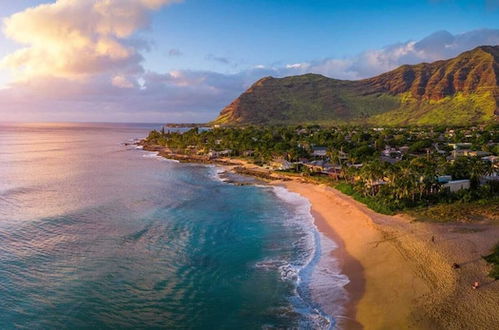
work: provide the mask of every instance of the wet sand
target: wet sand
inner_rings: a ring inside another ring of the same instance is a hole
[[[340,247],[332,253],[339,260],[343,271],[351,281],[346,287],[350,297],[345,315],[333,315],[339,322],[340,328],[351,329],[499,329],[499,282],[487,276],[490,267],[483,259],[499,241],[499,224],[490,222],[475,224],[447,223],[443,224],[416,222],[408,216],[390,216],[379,214],[340,192],[327,186],[310,183],[304,178],[277,173],[240,159],[224,158],[215,160],[202,160],[198,162],[229,166],[233,172],[258,177],[272,184],[280,185],[307,198],[311,203],[314,217],[319,230],[334,240]],[[471,286],[476,280],[482,284],[478,290],[473,290]],[[164,157],[177,159],[170,153],[159,153]],[[456,262],[462,267],[456,270],[451,267]],[[199,161],[187,156],[183,161]],[[237,170],[240,166],[244,171]]]
[[[499,226],[495,224],[439,224],[415,222],[404,216],[389,216],[378,214],[340,192],[325,186],[294,181],[276,183],[309,199],[312,205],[312,211],[319,229],[338,243],[339,247],[334,253],[341,263],[343,271],[351,280],[346,288],[351,296],[346,315],[337,315],[341,328],[351,329],[499,329],[499,281],[494,281],[486,275],[489,267],[481,256],[486,255],[499,239]],[[470,284],[478,280],[482,286],[477,290],[473,290]],[[456,270],[451,265],[456,262],[462,266]]]

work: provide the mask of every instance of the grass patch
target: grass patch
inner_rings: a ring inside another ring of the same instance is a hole
[[[471,202],[465,202],[443,203],[425,208],[414,209],[407,212],[409,214],[415,217],[418,221],[447,222],[458,222],[467,223],[485,220],[499,221],[499,197],[495,197],[490,199],[483,199]]]
[[[491,254],[483,257],[484,261],[485,260],[492,265],[492,268],[489,274],[489,276],[497,280],[499,279],[499,244],[497,244]]]
[[[483,93],[468,94],[458,93],[453,96],[449,96],[437,101],[418,100],[413,98],[407,93],[401,95],[402,101],[399,108],[369,118],[369,122],[373,124],[382,124],[391,126],[404,125],[433,125],[437,124],[456,125],[466,125],[473,123],[485,122],[493,119],[496,106],[496,102],[494,96],[488,91]]]

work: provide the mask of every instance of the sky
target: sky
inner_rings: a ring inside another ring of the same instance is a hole
[[[499,0],[386,0],[382,1],[354,0],[59,0],[0,0],[1,31],[0,36],[0,121],[189,122],[204,122],[214,119],[221,109],[257,80],[266,76],[280,77],[311,72],[339,79],[363,79],[404,65],[450,58],[480,45],[499,45]]]

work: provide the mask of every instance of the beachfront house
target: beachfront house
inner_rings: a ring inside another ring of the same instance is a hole
[[[247,150],[243,151],[243,156],[246,157],[252,157],[254,154],[255,153],[254,150]]]
[[[231,155],[232,151],[233,150],[227,149],[226,150],[218,151],[213,151],[213,150],[209,152],[207,156],[210,158],[208,159],[213,159],[221,157],[226,157]]]
[[[465,179],[463,180],[459,180],[449,181],[441,186],[444,188],[448,188],[450,192],[456,192],[465,189],[469,189],[470,187],[470,181],[469,179]]]
[[[330,167],[325,169],[325,171],[327,174],[329,176],[337,180],[341,177],[342,173],[342,169],[341,166],[332,166]]]
[[[271,162],[270,167],[275,170],[289,170],[293,168],[293,164],[283,158],[276,158]]]

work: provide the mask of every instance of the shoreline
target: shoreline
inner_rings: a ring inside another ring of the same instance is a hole
[[[345,250],[345,244],[341,237],[330,226],[325,218],[318,212],[314,210],[312,205],[311,211],[317,230],[336,243],[337,247],[331,254],[335,261],[339,262],[341,273],[348,277],[349,283],[344,287],[348,294],[348,298],[344,306],[345,311],[344,315],[334,315],[337,321],[337,323],[341,328],[352,329],[362,329],[362,325],[356,319],[356,315],[357,305],[365,289],[365,282],[362,265]],[[297,191],[291,190],[289,190],[295,192]]]
[[[165,149],[144,148],[144,150],[157,152],[161,156],[187,163],[211,164],[224,167],[226,171],[258,178],[271,185],[281,186],[309,200],[314,223],[320,232],[334,241],[339,247],[331,254],[340,264],[341,272],[347,275],[350,281],[345,287],[349,295],[345,315],[332,315],[337,319],[339,327],[347,329],[399,329],[403,328],[426,329],[469,328],[488,329],[499,323],[499,315],[496,311],[496,303],[499,299],[499,282],[487,277],[488,266],[482,258],[497,242],[499,235],[499,226],[492,224],[443,224],[416,222],[406,216],[389,216],[376,213],[350,197],[334,189],[297,176],[276,173],[240,159],[224,158],[212,160],[192,155],[177,154]],[[478,290],[471,290],[471,283],[477,280],[484,285]],[[454,261],[463,266],[458,270],[451,269]]]
[[[347,275],[351,282],[345,287],[349,295],[346,314],[338,317],[338,324],[343,329],[399,329],[403,328],[432,329],[464,328],[489,329],[499,323],[499,316],[496,310],[496,303],[499,298],[499,282],[486,277],[487,264],[480,258],[499,235],[499,226],[465,225],[444,225],[421,223],[411,223],[409,219],[399,216],[389,216],[377,214],[358,202],[336,190],[320,185],[293,181],[285,182],[271,182],[277,184],[308,199],[311,203],[313,216],[318,229],[337,243],[339,247],[332,253],[340,262],[342,273]],[[484,285],[478,290],[471,290],[471,282],[478,279]],[[461,270],[452,270],[454,260],[462,265]],[[432,243],[432,237],[437,237]]]

